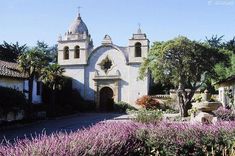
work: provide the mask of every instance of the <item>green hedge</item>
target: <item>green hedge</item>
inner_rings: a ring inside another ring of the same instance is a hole
[[[25,109],[27,104],[27,101],[24,94],[21,92],[11,88],[1,87],[0,88],[0,115],[4,115],[11,111],[15,111]]]
[[[114,111],[122,113],[127,113],[128,110],[138,110],[136,108],[125,102],[121,101],[120,102],[114,103]]]

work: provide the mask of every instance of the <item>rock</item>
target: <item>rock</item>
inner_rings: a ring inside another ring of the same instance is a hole
[[[24,111],[22,109],[20,112],[19,110],[16,114],[15,120],[22,120],[24,117]]]
[[[15,120],[15,116],[14,112],[9,112],[7,115],[7,121],[14,121]]]
[[[217,117],[216,117],[211,113],[204,112],[200,112],[198,115],[193,118],[191,118],[191,122],[194,123],[200,123],[209,124],[213,123],[213,125],[216,121],[217,123]]]

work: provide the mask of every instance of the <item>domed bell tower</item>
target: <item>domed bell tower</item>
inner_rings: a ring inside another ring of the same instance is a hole
[[[86,65],[89,53],[93,48],[93,42],[89,33],[86,25],[83,21],[80,15],[80,13],[79,12],[76,18],[70,26],[68,31],[65,33],[64,37],[60,36],[59,35],[58,44],[58,64],[62,65]]]
[[[135,32],[130,40],[129,38],[129,63],[132,64],[138,64],[143,62],[143,58],[146,57],[149,49],[149,40],[147,38],[145,33],[142,33],[141,29],[139,28],[136,34]]]

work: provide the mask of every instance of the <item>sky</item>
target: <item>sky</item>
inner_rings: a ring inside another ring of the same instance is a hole
[[[80,12],[83,20],[86,24],[96,47],[100,45],[103,38],[106,34],[110,35],[114,44],[122,46],[126,46],[133,33],[137,32],[139,23],[142,30],[147,36],[151,43],[158,41],[166,41],[178,36],[183,35],[193,40],[205,40],[205,36],[210,37],[213,35],[224,36],[224,40],[232,39],[235,34],[235,0],[0,0],[0,44],[4,41],[14,43],[18,41],[21,45],[26,44],[29,46],[35,46],[37,41],[43,41],[51,46],[57,43],[58,35],[63,35],[68,30],[69,26],[76,17],[78,12],[78,7],[81,7]]]

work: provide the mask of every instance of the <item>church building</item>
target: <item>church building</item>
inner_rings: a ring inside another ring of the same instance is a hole
[[[100,46],[94,48],[92,39],[87,27],[83,21],[79,13],[63,37],[60,35],[58,42],[58,62],[65,70],[64,75],[72,78],[72,84],[73,88],[79,91],[82,97],[86,100],[91,100],[95,102],[97,109],[107,111],[112,109],[113,102],[123,101],[135,106],[135,101],[140,97],[148,94],[149,82],[149,75],[143,80],[138,80],[139,69],[144,57],[146,57],[149,49],[149,41],[145,33],[143,33],[139,27],[137,32],[132,35],[126,47],[115,45],[109,35],[105,35]]]

